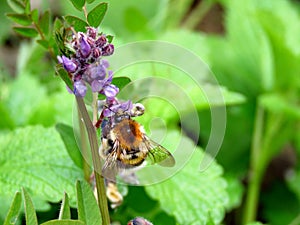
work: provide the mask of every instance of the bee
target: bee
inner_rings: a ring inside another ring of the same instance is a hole
[[[169,151],[159,144],[149,138],[146,134],[142,125],[132,119],[128,113],[122,113],[118,112],[109,120],[103,120],[101,126],[102,130],[101,139],[101,145],[99,151],[102,158],[105,159],[104,165],[102,169],[102,175],[109,180],[115,181],[116,176],[124,171],[140,167],[146,161],[150,162],[150,164],[158,164],[167,167],[171,167],[175,165],[175,159]],[[139,114],[139,110],[135,113]]]

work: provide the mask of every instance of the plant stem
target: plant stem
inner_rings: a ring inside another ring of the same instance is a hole
[[[256,111],[255,123],[254,127],[252,143],[251,149],[250,168],[249,184],[246,199],[244,211],[243,213],[242,224],[246,224],[255,220],[256,216],[256,212],[259,195],[260,186],[261,182],[262,174],[263,171],[261,171],[262,167],[260,158],[260,154],[262,154],[262,140],[264,124],[264,112],[263,108],[258,105]]]
[[[85,157],[82,157],[82,161],[83,167],[84,177],[87,182],[90,183],[90,175],[91,173],[89,165],[85,159],[85,158],[88,154],[88,149],[85,132],[84,124],[82,120],[81,121],[82,116],[79,109],[78,104],[77,106],[78,116],[78,120],[80,132],[81,147],[82,155]]]
[[[108,209],[104,179],[103,178],[99,173],[100,172],[102,167],[100,158],[98,152],[98,144],[96,132],[95,127],[94,127],[86,109],[86,107],[82,98],[80,97],[76,97],[77,104],[83,120],[85,124],[88,135],[90,145],[92,154],[92,158],[96,183],[98,202],[102,218],[102,224],[105,225],[109,225],[110,223],[110,219]]]
[[[194,29],[201,21],[214,4],[213,0],[203,0],[194,8],[188,17],[183,24],[183,27],[189,29]]]

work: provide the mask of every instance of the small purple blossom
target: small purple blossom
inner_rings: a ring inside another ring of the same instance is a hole
[[[115,97],[119,91],[119,88],[116,86],[112,84],[108,85],[103,88],[103,92],[106,97],[109,98],[115,98]]]
[[[93,63],[95,64],[90,64],[87,68],[85,72],[85,76],[87,76],[87,81],[89,80],[88,78],[91,78],[92,81],[99,80],[103,80],[105,77],[107,72],[105,66],[99,63]]]
[[[64,67],[66,71],[70,72],[70,73],[74,72],[77,68],[77,66],[73,61],[68,58],[64,56],[60,57],[61,56],[57,56],[59,63],[63,64]]]
[[[110,102],[112,104],[109,104],[109,101],[106,101],[106,105],[107,103],[108,105],[105,109],[103,109],[102,113],[104,117],[111,117],[118,113],[130,115],[130,111],[132,110],[133,105],[131,101],[130,100],[125,102],[121,102],[116,99],[115,98],[113,102],[114,103]]]
[[[87,88],[85,84],[82,80],[80,80],[75,82],[74,83],[74,93],[76,96],[83,97],[86,95]]]
[[[87,41],[85,37],[81,37],[80,42],[80,51],[83,57],[87,57],[91,52],[91,47],[90,45]]]

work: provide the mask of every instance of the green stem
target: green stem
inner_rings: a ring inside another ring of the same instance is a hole
[[[257,211],[256,213],[260,187],[262,175],[261,167],[261,163],[259,154],[262,154],[262,142],[261,144],[263,134],[264,122],[264,112],[263,107],[257,106],[253,136],[251,149],[250,170],[249,184],[246,199],[244,211],[243,213],[242,224],[246,224],[255,220]]]
[[[255,221],[257,212],[257,208],[258,202],[261,183],[266,169],[270,161],[274,156],[277,152],[278,149],[280,149],[282,140],[275,138],[281,128],[282,123],[283,119],[281,115],[268,114],[267,120],[265,120],[265,112],[263,108],[258,105],[257,107],[253,137],[252,143],[250,165],[249,184],[245,202],[245,206],[243,214],[243,224]],[[277,144],[274,143],[278,140]]]
[[[214,2],[213,0],[203,0],[195,7],[183,24],[183,27],[189,29],[194,29],[201,21],[207,13],[211,8],[213,6]]]
[[[78,120],[80,132],[81,147],[82,155],[85,157],[82,157],[83,169],[85,181],[86,180],[89,184],[90,180],[90,173],[91,175],[90,167],[85,158],[88,154],[88,145],[85,133],[85,129],[83,121],[81,120],[82,116],[79,109],[78,104],[77,106],[78,116]]]
[[[93,125],[85,106],[83,99],[80,97],[76,97],[77,104],[81,114],[83,120],[85,124],[88,135],[90,145],[92,154],[92,158],[96,183],[98,202],[102,218],[102,224],[104,225],[108,225],[110,224],[110,220],[106,195],[105,183],[103,177],[98,173],[100,172],[102,167],[100,158],[98,152],[98,144],[96,132],[95,128]]]

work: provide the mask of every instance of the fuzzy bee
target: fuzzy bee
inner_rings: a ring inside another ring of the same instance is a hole
[[[101,156],[105,161],[102,171],[102,175],[109,180],[115,181],[116,175],[126,170],[134,169],[142,165],[145,160],[152,164],[156,163],[162,166],[171,167],[175,165],[175,160],[170,152],[162,146],[150,139],[145,133],[143,126],[131,118],[131,116],[127,113],[122,113],[118,112],[108,120],[103,120],[101,126],[102,130],[101,139],[101,145],[99,151]],[[134,115],[136,114],[140,114],[140,110],[136,110]]]

